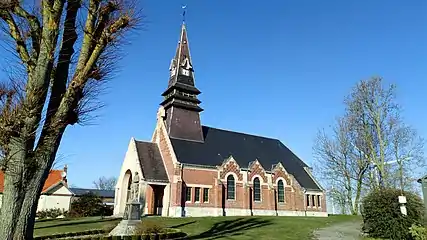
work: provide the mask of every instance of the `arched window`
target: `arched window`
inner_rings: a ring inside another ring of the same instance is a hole
[[[279,180],[277,186],[278,190],[277,188],[278,194],[278,201],[279,203],[283,203],[285,202],[284,193],[284,185],[283,180]]]
[[[233,175],[229,175],[227,178],[227,200],[234,200],[235,198],[235,180]]]
[[[254,201],[261,201],[261,190],[260,181],[258,177],[256,177],[253,181],[253,185],[254,191],[253,189],[254,197]]]

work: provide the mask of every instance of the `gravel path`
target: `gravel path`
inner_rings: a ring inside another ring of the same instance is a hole
[[[314,233],[315,239],[320,240],[360,240],[361,238],[361,234],[360,236],[361,230],[361,223],[358,221],[348,221],[350,222],[345,222],[331,225],[327,227],[320,229],[316,230]]]

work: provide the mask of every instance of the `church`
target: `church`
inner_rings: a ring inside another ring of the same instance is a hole
[[[123,215],[129,197],[132,179],[136,175],[140,177],[139,198],[143,214],[173,217],[204,216],[249,216],[253,215],[278,216],[327,216],[325,191],[312,175],[310,167],[307,165],[278,139],[231,131],[202,125],[200,118],[201,109],[198,96],[201,92],[195,85],[193,63],[191,58],[185,22],[181,27],[180,37],[175,55],[170,64],[170,75],[167,88],[162,94],[163,98],[157,114],[157,122],[150,142],[131,139],[125,156],[115,190],[114,214],[118,216]]]

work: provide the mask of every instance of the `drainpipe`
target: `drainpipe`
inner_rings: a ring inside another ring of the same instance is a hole
[[[186,199],[185,201],[186,193],[186,188],[184,189],[183,171],[184,166],[181,162],[180,165],[181,171],[180,175],[181,173],[180,179],[181,177],[181,192],[180,197],[181,213],[181,217],[184,217],[185,215],[185,205]],[[185,193],[184,191],[185,189]]]
[[[306,194],[307,196],[306,192],[307,192],[305,188],[304,189],[303,191],[304,195],[304,202],[303,200],[305,208],[304,214],[305,212],[305,217],[307,217],[307,201],[306,203],[307,199],[307,198]]]

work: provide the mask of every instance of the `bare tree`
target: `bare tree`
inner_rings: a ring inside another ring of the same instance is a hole
[[[401,120],[390,124],[397,125],[391,136],[391,147],[390,152],[392,156],[390,162],[395,163],[395,167],[391,166],[387,169],[390,174],[390,184],[396,188],[400,188],[402,191],[409,190],[409,191],[414,190],[415,177],[414,174],[417,174],[417,170],[422,170],[418,172],[420,175],[425,167],[424,148],[424,139],[418,136],[416,130],[405,124]]]
[[[363,80],[355,86],[350,96],[346,99],[347,111],[352,118],[354,122],[357,122],[356,129],[360,138],[359,140],[365,147],[362,151],[369,162],[375,166],[379,180],[379,184],[383,184],[387,174],[385,170],[388,154],[387,150],[390,148],[390,136],[394,130],[389,123],[394,122],[398,116],[400,110],[395,100],[395,86],[384,87],[383,82],[381,78],[372,78],[368,80]]]
[[[346,208],[347,211],[354,215],[359,212],[359,203],[362,191],[363,180],[365,173],[368,169],[369,165],[360,150],[354,147],[354,139],[352,134],[353,124],[347,116],[337,119],[337,123],[333,128],[330,136],[323,131],[319,132],[314,148],[315,156],[320,176],[335,190],[331,196],[334,202],[340,203],[341,208]]]
[[[0,236],[6,240],[33,239],[34,220],[38,201],[42,188],[51,168],[65,129],[69,125],[81,122],[87,112],[93,109],[88,102],[94,94],[93,89],[114,69],[111,60],[116,57],[117,49],[126,33],[136,25],[138,18],[135,11],[136,7],[130,1],[122,0],[47,0],[31,3],[16,0],[0,1],[0,24],[14,47],[11,51],[19,60],[24,69],[22,76],[13,78],[0,87],[0,133],[1,169],[5,175],[3,202],[0,212]]]
[[[412,185],[414,177],[414,169],[424,167],[425,165],[423,148],[424,144],[423,139],[419,138],[415,130],[405,124],[401,115],[401,110],[395,100],[395,86],[385,87],[381,78],[374,78],[359,82],[345,99],[345,114],[333,125],[332,134],[327,134],[323,131],[319,133],[314,147],[315,157],[317,158],[319,173],[323,180],[336,189],[343,189],[332,196],[336,202],[346,199],[345,204],[351,214],[357,214],[360,198],[372,188],[385,187],[398,187],[404,190]]]
[[[114,190],[117,181],[118,180],[114,177],[107,178],[103,176],[94,181],[93,180],[93,184],[96,189],[103,190]]]

